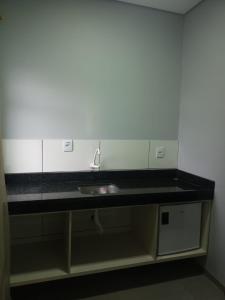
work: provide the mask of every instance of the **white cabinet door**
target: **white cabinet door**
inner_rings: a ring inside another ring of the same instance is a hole
[[[200,247],[200,239],[201,217],[201,203],[192,203],[188,204],[183,204],[163,206],[160,207],[160,221],[159,228],[158,251],[158,255],[163,255],[181,252],[189,250],[196,249]]]

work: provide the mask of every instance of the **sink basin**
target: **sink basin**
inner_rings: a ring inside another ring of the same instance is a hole
[[[109,185],[90,186],[82,186],[78,187],[78,190],[83,194],[99,195],[106,194],[111,194],[118,193],[119,189],[116,185],[112,184],[107,184]]]

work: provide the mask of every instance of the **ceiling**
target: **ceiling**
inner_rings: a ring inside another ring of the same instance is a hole
[[[145,6],[153,8],[162,10],[176,13],[183,14],[187,13],[187,12],[199,3],[203,1],[201,0],[116,0],[119,1],[134,4],[138,5]]]

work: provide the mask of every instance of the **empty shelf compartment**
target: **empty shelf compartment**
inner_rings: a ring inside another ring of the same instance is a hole
[[[11,249],[11,285],[17,285],[38,282],[56,278],[66,274],[65,252],[64,249],[64,241],[60,240],[61,241],[50,241],[30,243],[13,245]]]
[[[68,269],[67,240],[67,215],[63,213],[59,213],[55,214],[37,214],[26,216],[14,216],[10,218],[11,232],[11,274],[10,281],[12,286],[20,285],[44,281],[51,279],[56,279],[67,274]]]
[[[153,206],[142,207],[103,209],[98,209],[98,218],[103,230],[99,230],[99,226],[93,222],[95,211],[77,212],[73,213],[73,227],[71,257],[71,273],[80,275],[90,273],[105,271],[120,268],[136,266],[153,262],[155,255],[155,244],[156,238],[155,225],[157,222],[157,208]],[[79,226],[76,232],[76,224],[82,224],[83,228]]]

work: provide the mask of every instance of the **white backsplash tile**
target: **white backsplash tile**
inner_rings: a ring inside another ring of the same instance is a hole
[[[177,168],[178,152],[178,141],[176,140],[151,140],[150,146],[149,161],[149,168],[159,169],[166,168]],[[156,149],[159,147],[164,147],[165,151],[165,157],[163,158],[157,158],[156,155]]]
[[[30,140],[4,139],[2,145],[3,145],[3,149],[4,167],[5,173],[25,173],[42,172],[42,140]]]
[[[90,170],[90,163],[92,162],[95,150],[99,147],[99,141],[95,140],[73,140],[73,152],[63,152],[63,140],[43,140],[43,172],[68,172],[77,171]]]
[[[149,144],[149,140],[101,140],[101,169],[105,170],[114,169],[147,169],[148,167]]]
[[[3,140],[4,169],[6,173],[20,173],[45,172],[62,172],[83,171],[90,170],[90,165],[93,160],[94,154],[99,145],[101,149],[100,170],[121,169],[143,169],[152,168],[156,169],[169,168],[177,168],[178,144],[178,140],[104,140],[100,141],[96,140],[73,140],[73,152],[63,152],[63,140],[56,139],[38,140],[15,140]],[[156,149],[162,146],[165,150],[165,157],[156,159]]]

